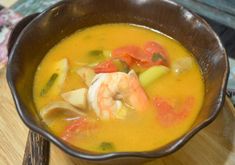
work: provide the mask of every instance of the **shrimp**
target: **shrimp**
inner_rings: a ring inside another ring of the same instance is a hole
[[[130,71],[128,74],[123,72],[105,73],[101,73],[96,75],[92,81],[91,85],[88,90],[88,100],[89,104],[94,111],[100,119],[105,120],[119,118],[123,118],[118,115],[122,106],[123,102],[130,107],[136,110],[140,111],[144,109],[148,102],[147,96],[145,92],[141,86],[136,75],[134,71]]]

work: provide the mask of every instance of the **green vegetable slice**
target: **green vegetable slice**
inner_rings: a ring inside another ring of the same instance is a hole
[[[58,77],[58,74],[57,73],[53,73],[45,85],[42,89],[40,93],[40,96],[45,96],[53,85]]]
[[[112,56],[112,52],[109,50],[104,50],[103,53],[104,57],[107,58],[111,58]]]
[[[114,149],[114,145],[112,143],[108,142],[103,142],[99,145],[99,149],[105,152],[106,151],[113,151]]]
[[[128,73],[130,71],[129,67],[127,63],[123,61],[118,59],[114,59],[113,62],[116,67],[117,67],[118,71]]]
[[[157,79],[165,74],[169,71],[169,68],[161,65],[159,66],[154,66],[148,69],[140,74],[139,77],[140,82],[143,87],[146,87],[152,83]]]
[[[152,61],[155,62],[159,60],[161,60],[165,62],[166,62],[166,60],[162,54],[158,53],[154,53],[152,57]]]
[[[98,56],[103,55],[103,51],[101,50],[91,50],[93,51],[89,51],[88,54],[92,56]]]

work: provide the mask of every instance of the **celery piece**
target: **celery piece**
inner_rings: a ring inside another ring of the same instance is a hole
[[[139,77],[140,82],[143,87],[146,87],[152,83],[157,79],[168,72],[169,70],[169,68],[161,65],[159,66],[154,66],[148,69],[140,74]]]

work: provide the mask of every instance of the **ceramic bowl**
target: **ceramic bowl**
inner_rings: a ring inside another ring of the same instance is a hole
[[[10,53],[9,62],[7,68],[7,78],[19,115],[25,124],[32,130],[40,134],[65,152],[75,157],[94,161],[111,160],[118,158],[128,158],[132,160],[140,158],[156,158],[164,156],[177,150],[181,147],[194,135],[214,120],[222,107],[224,100],[226,86],[228,75],[228,61],[226,53],[218,37],[208,24],[201,18],[197,15],[192,13],[183,7],[169,0],[77,0],[75,1],[62,1],[42,12],[37,15],[32,16],[18,26],[12,35],[10,43]],[[51,133],[42,121],[39,115],[37,114],[33,100],[32,89],[35,71],[40,62],[48,51],[61,40],[79,29],[106,23],[131,23],[146,26],[160,31],[179,41],[182,45],[192,52],[201,68],[205,84],[205,98],[201,110],[192,127],[182,136],[169,144],[151,151],[141,152],[94,153],[78,148],[66,143]]]

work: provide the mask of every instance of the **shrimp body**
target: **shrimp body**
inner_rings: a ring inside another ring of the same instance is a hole
[[[106,73],[101,73],[96,75],[92,81],[92,83],[88,90],[88,100],[89,104],[94,111],[100,119],[105,120],[110,119],[123,118],[118,115],[122,107],[123,102],[134,109],[138,110],[142,110],[148,101],[147,97],[143,89],[140,84],[136,75],[134,71],[127,73],[122,72]]]

